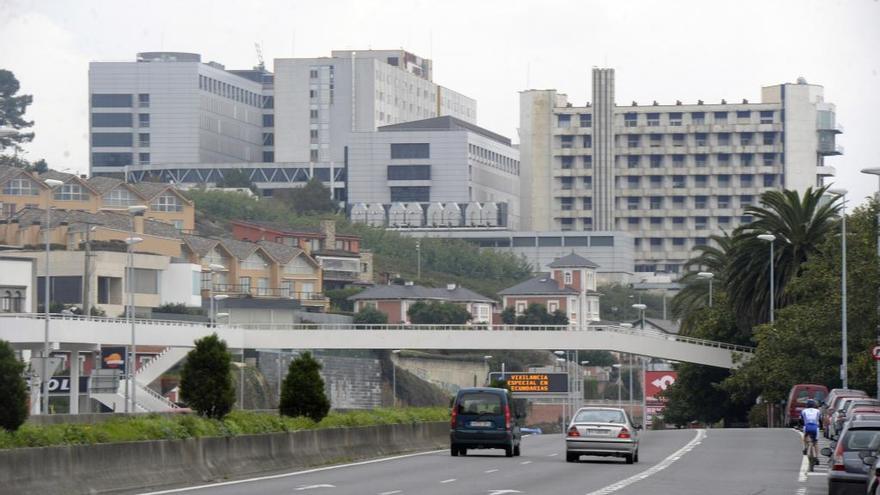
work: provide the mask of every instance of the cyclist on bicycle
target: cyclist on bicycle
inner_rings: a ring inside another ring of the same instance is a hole
[[[804,445],[803,454],[806,455],[809,448],[813,458],[818,458],[818,452],[817,439],[819,427],[821,420],[821,412],[817,409],[815,400],[809,399],[806,403],[807,407],[801,411],[801,419],[804,428],[803,441]]]

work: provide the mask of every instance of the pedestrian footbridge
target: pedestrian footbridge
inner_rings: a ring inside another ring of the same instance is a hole
[[[196,339],[216,332],[231,349],[378,349],[543,350],[605,350],[725,368],[735,368],[752,356],[753,348],[668,334],[661,332],[609,325],[572,326],[468,325],[388,325],[310,324],[220,325],[214,327],[201,323],[135,319],[136,344],[174,348],[192,348]],[[125,319],[50,315],[49,340],[57,350],[93,345],[130,345],[131,322]],[[10,314],[0,316],[0,339],[8,341],[18,348],[41,349],[44,341],[44,314]]]

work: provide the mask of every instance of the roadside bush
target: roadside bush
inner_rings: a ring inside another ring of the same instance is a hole
[[[330,403],[324,392],[324,382],[319,373],[321,366],[312,356],[310,352],[305,352],[290,363],[288,374],[283,381],[279,409],[280,415],[294,417],[303,416],[318,422],[326,417],[330,408]]]
[[[235,401],[235,392],[231,372],[231,365],[232,359],[225,342],[219,339],[216,333],[195,341],[196,348],[188,353],[180,375],[180,394],[183,401],[202,416],[217,419],[221,419],[230,412]]]
[[[22,376],[24,365],[16,359],[14,352],[8,342],[0,340],[0,399],[0,427],[6,430],[15,431],[24,423],[28,416],[27,401],[27,391],[25,382]]]
[[[388,318],[386,314],[381,312],[374,308],[370,307],[364,307],[354,315],[353,320],[354,324],[388,324]]]

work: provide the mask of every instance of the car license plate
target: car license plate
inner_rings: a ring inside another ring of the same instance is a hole
[[[611,430],[599,429],[587,429],[587,434],[592,435],[608,435],[610,431]]]
[[[489,421],[471,421],[470,424],[471,427],[491,427],[492,423]]]

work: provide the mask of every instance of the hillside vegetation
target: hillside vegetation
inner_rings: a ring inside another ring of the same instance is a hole
[[[418,258],[417,241],[397,232],[349,222],[343,215],[330,212],[316,212],[300,215],[289,203],[279,199],[255,199],[239,193],[193,190],[186,193],[195,203],[197,211],[197,224],[199,231],[205,235],[221,235],[226,229],[225,222],[236,219],[271,222],[290,227],[315,227],[324,219],[336,220],[337,232],[360,235],[363,240],[362,248],[374,252],[374,272],[377,282],[384,273],[430,287],[442,287],[449,283],[455,283],[490,297],[497,297],[498,291],[527,279],[531,273],[531,268],[525,260],[512,254],[480,249],[472,243],[455,239],[422,239],[420,243],[421,259],[421,279],[418,279]]]

